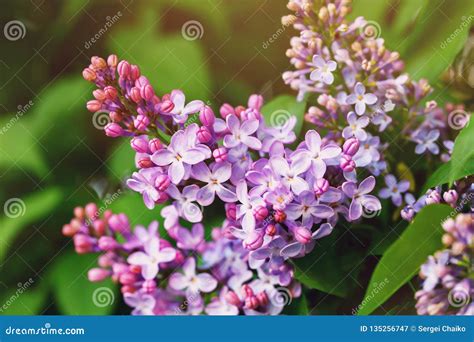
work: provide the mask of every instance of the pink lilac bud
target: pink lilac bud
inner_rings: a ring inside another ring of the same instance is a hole
[[[245,121],[246,120],[260,120],[261,118],[261,113],[256,110],[252,108],[250,108],[240,112],[240,118]]]
[[[123,285],[133,285],[137,280],[136,276],[134,273],[128,272],[124,272],[126,273],[122,273],[119,277],[119,282]]]
[[[330,183],[329,185],[329,183],[326,179],[322,178],[321,179],[317,179],[314,184],[314,186],[313,188],[316,195],[319,196],[323,194],[327,191],[328,191]]]
[[[92,82],[96,79],[97,75],[96,75],[95,71],[89,68],[85,68],[82,73],[83,77],[86,81]]]
[[[141,266],[137,265],[130,265],[129,267],[129,271],[136,274],[140,274],[141,272]]]
[[[250,96],[248,102],[248,107],[251,108],[255,109],[256,111],[260,111],[260,110],[263,105],[263,103],[264,101],[262,96],[257,94],[254,94]]]
[[[270,224],[266,227],[265,231],[267,235],[272,237],[273,236],[277,233],[277,229],[275,225],[271,224]]]
[[[113,253],[107,253],[100,255],[98,258],[98,265],[101,267],[106,268],[111,267],[114,263],[115,254]]]
[[[136,103],[140,103],[140,102],[142,99],[139,88],[135,87],[132,87],[130,91],[130,98]]]
[[[100,89],[95,89],[92,93],[95,99],[101,102],[105,100],[106,100],[106,94],[104,90]]]
[[[254,295],[254,293],[252,289],[249,285],[246,284],[242,286],[242,289],[245,294],[245,297],[249,297]]]
[[[142,285],[142,289],[147,293],[152,293],[156,290],[157,286],[156,281],[152,280],[145,280]]]
[[[108,223],[111,229],[116,232],[121,233],[126,233],[130,231],[130,229],[128,219],[126,215],[124,214],[118,214],[116,215],[112,215],[108,221]]]
[[[213,110],[208,106],[203,106],[199,114],[199,118],[201,122],[204,126],[211,127],[212,127],[215,121],[215,116]]]
[[[445,202],[451,205],[455,205],[457,203],[458,199],[458,194],[456,190],[452,189],[451,189],[443,193],[443,198]]]
[[[207,143],[212,140],[212,135],[208,127],[204,126],[201,126],[198,131],[197,134],[198,141],[201,143]]]
[[[113,111],[112,110],[109,114],[109,116],[112,122],[121,122],[123,118],[122,115],[117,112]]]
[[[166,174],[159,174],[156,179],[155,182],[155,186],[159,191],[163,191],[163,192],[167,190],[171,182],[170,177]]]
[[[100,101],[96,100],[91,100],[87,102],[86,107],[88,111],[92,112],[96,112],[102,109],[102,104]]]
[[[69,224],[64,224],[62,228],[62,233],[63,235],[68,237],[72,237],[79,231],[79,227],[76,227]]]
[[[236,213],[237,209],[236,208],[236,204],[234,203],[226,203],[225,205],[226,215],[227,219],[232,220],[236,220]]]
[[[250,296],[246,298],[245,299],[245,308],[252,310],[253,310],[257,309],[260,303],[255,295],[251,296]]]
[[[236,117],[237,115],[240,119],[241,118],[241,114],[246,110],[246,108],[242,106],[238,106],[237,107],[236,106],[234,110]]]
[[[162,149],[163,147],[162,142],[157,138],[153,138],[155,139],[151,139],[148,144],[151,153],[154,153]]]
[[[427,205],[440,203],[441,199],[441,197],[439,193],[435,190],[431,190],[427,195],[426,200],[425,200]]]
[[[141,76],[136,79],[135,84],[136,87],[141,89],[142,88],[146,86],[146,85],[150,85],[150,83],[146,77],[145,76]]]
[[[159,196],[158,200],[154,203],[160,204],[165,202],[169,199],[169,195],[165,192],[159,192]]]
[[[112,251],[117,248],[119,247],[119,245],[115,239],[113,237],[109,236],[103,236],[99,238],[98,245],[101,250],[106,251]]]
[[[133,80],[135,80],[139,78],[140,76],[140,70],[138,66],[136,65],[131,65],[130,68],[130,78]]]
[[[141,131],[145,130],[149,124],[150,122],[149,118],[146,116],[142,115],[138,115],[134,121],[134,124],[135,128]]]
[[[225,299],[230,305],[239,306],[241,305],[241,302],[239,298],[236,293],[232,291],[228,291],[225,295]]]
[[[356,164],[355,163],[352,159],[352,157],[346,154],[342,154],[341,157],[340,161],[340,165],[341,169],[345,172],[351,172],[356,168]]]
[[[225,119],[228,115],[233,114],[235,114],[234,108],[229,104],[225,103],[220,108],[220,115]]]
[[[151,161],[150,157],[147,156],[147,157],[140,158],[137,163],[138,167],[142,169],[149,168],[155,166],[155,164]]]
[[[85,211],[85,209],[81,207],[80,208],[79,206],[74,208],[74,217],[75,217],[81,220],[84,219]]]
[[[216,162],[218,163],[226,161],[228,156],[227,149],[224,147],[220,147],[216,149],[215,149],[212,154]]]
[[[360,145],[360,143],[358,139],[356,138],[348,138],[350,139],[346,140],[343,146],[343,151],[346,155],[353,156],[356,154],[359,149]]]
[[[98,218],[98,208],[96,204],[94,203],[90,203],[85,206],[85,213],[88,218],[92,220],[94,220]]]
[[[283,211],[279,210],[276,210],[274,216],[274,218],[275,222],[280,223],[284,222],[285,221],[287,216],[286,215]]]
[[[163,101],[160,108],[161,112],[166,113],[170,113],[174,108],[174,103],[172,101],[168,100],[163,100]]]
[[[117,67],[118,61],[118,59],[116,55],[113,54],[108,56],[107,61],[108,66],[113,68]]]
[[[104,269],[100,268],[93,268],[88,271],[88,277],[89,281],[94,282],[99,282],[105,280],[111,274],[109,270]]]
[[[255,230],[254,230],[249,233],[244,241],[244,247],[247,249],[251,250],[255,250],[261,247],[263,243],[263,239],[264,235],[259,232]]]
[[[107,65],[106,61],[102,58],[97,56],[93,56],[91,59],[91,64],[92,64],[94,68],[98,69],[102,69],[106,67]]]
[[[254,212],[254,214],[255,218],[259,221],[263,221],[268,215],[269,213],[267,208],[263,206],[259,206],[261,207],[256,208]]]
[[[127,61],[123,60],[118,63],[117,69],[119,76],[123,78],[127,78],[130,72],[130,65]]]
[[[104,89],[104,93],[105,93],[107,99],[110,100],[114,100],[117,96],[118,92],[117,91],[114,87],[110,86],[106,86]]]
[[[75,234],[73,238],[75,249],[78,254],[83,254],[92,252],[94,241],[90,236],[83,234]]]
[[[147,84],[142,88],[141,89],[140,93],[141,97],[147,101],[148,101],[152,100],[155,94],[154,93],[153,87],[151,85]]]
[[[306,244],[312,241],[312,235],[311,230],[305,227],[297,227],[294,232],[294,236],[297,241],[303,244]]]
[[[131,141],[130,143],[132,148],[137,152],[142,153],[147,153],[149,150],[149,144],[147,140],[145,138],[141,137],[134,137]]]
[[[110,123],[106,125],[104,129],[106,135],[113,138],[118,137],[124,135],[124,131],[120,125],[116,123]]]
[[[405,220],[411,222],[415,215],[415,212],[414,208],[410,206],[406,206],[406,207],[402,209],[401,213],[401,217]]]
[[[264,291],[256,295],[258,302],[259,300],[259,306],[263,306],[262,307],[266,306],[269,302],[268,296],[267,295],[265,291]]]
[[[92,225],[95,232],[97,236],[101,236],[105,234],[106,228],[106,223],[102,220],[99,219],[99,220],[94,221]]]
[[[125,285],[121,287],[121,293],[123,294],[132,293],[136,292],[136,288],[134,286],[130,285]]]

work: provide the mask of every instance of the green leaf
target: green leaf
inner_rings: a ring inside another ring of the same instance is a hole
[[[9,115],[0,121],[0,173],[2,174],[12,170],[16,172],[25,173],[28,175],[28,171],[31,171],[35,174],[40,177],[46,174],[48,169],[43,154],[42,146],[36,140],[40,137],[34,131],[34,125],[31,125],[31,121],[26,116],[31,114],[20,111]]]
[[[429,205],[422,209],[417,215],[414,220],[401,235],[385,252],[376,267],[369,283],[371,285],[367,290],[365,297],[360,306],[358,312],[359,315],[368,315],[390,298],[394,293],[417,273],[421,265],[427,260],[428,256],[442,248],[441,238],[443,233],[442,222],[448,218],[452,210],[451,208],[445,205]]]
[[[305,316],[309,315],[308,304],[306,297],[304,293],[301,293],[301,296],[298,298],[292,298],[291,302],[286,306],[285,307],[283,313],[285,315],[292,315]]]
[[[303,258],[294,259],[295,271],[295,278],[309,288],[319,290],[340,297],[345,297],[349,294],[356,284],[354,280],[357,278],[365,253],[365,248],[357,248],[362,246],[354,246],[354,241],[349,234],[344,234],[344,227],[340,226],[335,226],[333,234],[318,241],[313,251]],[[345,250],[345,254],[341,255],[340,250]]]
[[[11,198],[1,205],[9,216],[0,217],[0,262],[2,261],[17,235],[31,224],[46,216],[54,210],[63,200],[63,195],[59,189],[52,188],[31,194],[22,198]]]
[[[47,298],[48,292],[47,287],[42,285],[36,286],[34,284],[34,280],[31,278],[22,283],[18,283],[16,287],[10,289],[4,293],[0,300],[1,305],[0,308],[0,315],[34,315],[41,314],[41,310],[43,307]]]
[[[97,283],[90,282],[87,278],[87,271],[96,266],[98,256],[93,254],[81,255],[72,252],[60,256],[53,265],[49,274],[49,278],[55,299],[55,304],[62,314],[71,315],[105,315],[110,314],[113,310],[115,305],[119,300],[117,286],[110,280]]]
[[[307,104],[303,101],[300,102],[296,101],[295,97],[290,95],[280,95],[264,105],[261,110],[267,124],[271,126],[279,126],[284,124],[291,116],[295,116],[297,120],[297,123],[294,130],[296,135],[299,136],[304,121],[304,117],[306,105]]]
[[[464,127],[455,140],[453,151],[450,161],[442,165],[430,176],[423,189],[423,193],[429,189],[442,184],[451,183],[461,178],[474,174],[474,149],[471,147],[474,146],[474,124],[471,119],[466,127]]]
[[[129,140],[124,141],[119,143],[109,156],[106,165],[108,173],[110,179],[114,179],[120,182],[124,180],[124,178],[129,178],[133,173],[136,169],[135,164],[135,151],[131,148]]]

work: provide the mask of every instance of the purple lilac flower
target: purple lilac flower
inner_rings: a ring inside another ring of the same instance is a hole
[[[132,315],[154,315],[154,310],[156,302],[155,298],[151,295],[138,290],[137,292],[133,293],[126,293],[124,296],[124,300],[127,305],[134,308],[132,311]]]
[[[234,192],[223,186],[223,184],[230,179],[232,169],[231,164],[224,162],[225,163],[214,164],[211,171],[205,163],[199,163],[192,168],[193,177],[207,184],[198,191],[197,196],[197,201],[202,205],[207,206],[214,202],[215,196],[216,195],[224,202],[235,202],[237,198]]]
[[[131,189],[140,193],[143,197],[144,203],[149,209],[153,209],[155,206],[155,202],[159,200],[160,196],[159,191],[155,187],[155,182],[158,175],[162,173],[162,168],[158,167],[153,167],[139,170],[139,172],[134,172],[131,179],[127,179],[127,186]]]
[[[242,218],[242,228],[247,232],[251,232],[255,227],[256,222],[254,214],[254,211],[256,208],[266,206],[264,201],[261,197],[254,195],[249,197],[247,184],[245,180],[241,180],[237,185],[236,194],[237,192],[237,197],[241,204],[238,207],[237,218]]]
[[[358,118],[354,112],[350,112],[347,116],[347,121],[349,126],[345,127],[342,134],[345,139],[350,138],[354,136],[361,141],[367,140],[367,134],[364,129],[369,123],[369,117],[365,116]]]
[[[400,206],[402,203],[402,194],[408,190],[410,186],[409,181],[405,180],[399,181],[398,183],[394,175],[388,174],[390,175],[385,176],[385,182],[387,187],[380,190],[379,195],[380,197],[385,199],[390,197],[395,206]]]
[[[279,183],[277,177],[277,176],[271,167],[265,167],[260,171],[254,170],[250,171],[246,174],[246,178],[251,184],[255,185],[250,192],[251,195],[261,195],[268,191],[274,190]]]
[[[346,100],[346,103],[351,105],[355,104],[355,110],[358,115],[363,115],[366,110],[366,105],[372,105],[377,102],[377,98],[374,94],[370,93],[365,93],[366,90],[364,85],[360,82],[355,85],[354,94],[349,95]]]
[[[229,291],[227,287],[224,287],[220,292],[218,297],[213,298],[213,299],[206,307],[205,311],[208,315],[219,316],[229,316],[238,315],[239,311],[238,307],[229,303],[226,296]]]
[[[336,70],[338,64],[334,61],[330,60],[326,62],[321,56],[315,55],[312,60],[312,62],[315,68],[310,75],[310,79],[314,81],[320,81],[325,83],[329,85],[333,83],[334,79],[332,72]]]
[[[227,148],[233,148],[241,144],[245,145],[250,148],[256,150],[260,150],[262,146],[261,141],[256,138],[252,136],[257,130],[259,126],[259,120],[247,120],[241,123],[237,116],[233,115],[229,115],[226,119],[227,126],[231,134],[226,135],[224,138],[224,146]]]
[[[159,263],[165,263],[170,262],[174,260],[176,255],[176,251],[171,247],[167,247],[160,249],[160,241],[156,238],[148,241],[144,246],[144,252],[141,251],[135,252],[128,257],[127,261],[132,265],[137,265],[141,267],[142,276],[146,279],[154,279],[158,273],[159,269]]]
[[[172,116],[175,122],[182,124],[185,123],[189,114],[196,113],[200,111],[203,108],[204,104],[201,100],[195,100],[185,105],[185,97],[184,93],[180,90],[173,90],[170,95],[170,99],[174,106],[170,113]]]
[[[314,232],[310,235],[308,241],[304,243],[297,241],[291,243],[280,250],[280,255],[286,258],[295,257],[299,255],[304,251],[306,253],[310,252],[314,247],[314,241],[328,235],[332,232],[333,227],[328,223],[324,223]]]
[[[303,191],[296,199],[297,203],[293,202],[287,206],[285,212],[288,220],[296,220],[302,217],[302,224],[307,227],[312,227],[314,223],[315,223],[321,219],[326,219],[332,216],[334,212],[332,208],[326,205],[319,204],[315,197],[313,192],[307,191]]]
[[[282,184],[290,189],[297,195],[304,191],[309,189],[309,187],[305,180],[298,176],[308,169],[307,164],[302,158],[296,159],[289,164],[288,161],[281,157],[271,158],[270,163],[271,167],[274,173],[282,177]]]
[[[185,262],[182,268],[183,273],[173,273],[170,277],[169,282],[169,286],[175,290],[181,291],[185,291],[188,299],[193,296],[197,296],[201,292],[207,293],[212,291],[216,288],[217,284],[216,279],[207,273],[202,273],[196,274],[196,265],[194,257],[189,257]]]
[[[440,130],[433,130],[429,131],[425,130],[421,130],[419,133],[414,136],[414,140],[417,144],[415,151],[416,154],[422,154],[427,150],[436,155],[439,153],[439,148],[435,141],[439,138],[440,134]]]
[[[378,149],[380,145],[380,138],[372,136],[369,134],[366,140],[361,143],[358,152],[354,155],[353,159],[358,167],[364,167],[372,163],[380,160],[380,153]]]
[[[362,216],[363,212],[363,208],[371,212],[376,212],[381,210],[381,205],[379,199],[372,195],[367,195],[375,188],[375,179],[373,176],[369,176],[360,183],[358,187],[356,183],[350,181],[343,183],[342,188],[344,194],[352,200],[349,209],[349,216],[350,220],[356,220]]]
[[[160,166],[165,166],[169,165],[168,174],[171,180],[174,184],[178,184],[185,176],[186,169],[193,165],[197,164],[210,156],[210,150],[207,146],[203,145],[196,146],[195,144],[190,144],[190,141],[195,141],[196,137],[197,125],[193,124],[188,126],[185,131],[179,131],[175,133],[171,139],[170,145],[165,149],[155,152],[150,159],[156,164]]]
[[[263,128],[264,136],[262,143],[262,151],[269,152],[272,145],[276,142],[280,142],[284,144],[289,144],[293,143],[296,139],[296,135],[294,131],[293,131],[296,124],[297,120],[295,116],[291,116],[284,124],[276,127],[267,127]]]
[[[197,195],[199,191],[199,187],[194,184],[184,187],[182,193],[179,190],[176,186],[170,185],[167,191],[168,194],[175,200],[174,204],[180,216],[193,223],[202,221],[202,212],[198,205],[194,203],[197,199]]]
[[[306,166],[303,170],[307,170],[310,169],[313,175],[317,178],[322,178],[326,171],[326,161],[330,159],[335,158],[341,153],[341,148],[333,144],[322,146],[321,136],[314,130],[309,130],[305,136],[305,141],[306,149],[297,149],[292,156],[292,161],[302,163]]]
[[[187,228],[181,227],[177,230],[176,238],[177,242],[177,247],[181,249],[188,250],[197,250],[204,242],[204,226],[199,223],[193,225],[191,231]]]

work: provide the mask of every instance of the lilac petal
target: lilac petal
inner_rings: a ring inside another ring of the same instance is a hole
[[[240,129],[240,120],[234,115],[228,115],[226,119],[227,126],[229,130],[233,133],[238,133]]]
[[[258,138],[250,136],[242,136],[241,139],[242,142],[250,148],[256,150],[260,150],[262,147],[262,143]]]
[[[357,191],[359,195],[361,195],[369,193],[374,189],[376,182],[374,177],[373,176],[369,176],[361,182],[359,186]]]
[[[201,222],[203,217],[201,210],[198,205],[197,205],[193,203],[187,203],[183,208],[183,214],[184,218],[190,222],[194,223]]]
[[[370,122],[370,120],[368,116],[364,116],[360,117],[357,121],[358,126],[359,126],[363,128],[367,126]]]
[[[196,198],[198,203],[204,206],[207,206],[214,202],[215,196],[215,191],[214,191],[212,186],[209,184],[200,189],[197,193]]]
[[[198,283],[198,287],[200,291],[208,293],[209,292],[213,291],[216,287],[217,286],[217,282],[215,278],[210,275],[206,273],[202,273],[202,274],[197,275]]]
[[[349,211],[349,216],[350,220],[355,220],[359,218],[362,214],[362,206],[359,201],[355,200],[353,200],[350,206]]]
[[[180,90],[174,90],[171,92],[170,99],[173,102],[174,106],[172,113],[179,113],[184,107],[185,101],[185,97],[184,93]]]
[[[355,136],[358,140],[359,138],[359,141],[363,141],[367,139],[367,133],[362,129],[358,129],[357,131],[356,129]]]
[[[402,196],[398,193],[393,196],[392,197],[392,201],[394,204],[394,205],[398,207],[399,206],[402,204]]]
[[[326,64],[324,60],[321,56],[318,55],[314,55],[316,56],[313,56],[312,63],[316,66],[320,68],[323,68]]]
[[[311,171],[316,178],[318,179],[323,178],[324,175],[326,171],[326,165],[324,161],[320,159],[315,159],[317,160],[313,160],[311,166]]]
[[[124,295],[124,300],[127,305],[131,307],[135,307],[140,303],[140,299],[136,294],[126,293]]]
[[[348,126],[343,129],[342,136],[346,139],[347,139],[353,136],[354,134],[354,133],[351,127]]]
[[[192,173],[194,178],[203,182],[207,183],[210,181],[211,177],[211,173],[207,165],[203,162],[197,164],[192,167]]]
[[[301,253],[303,246],[302,244],[298,242],[293,242],[295,243],[291,243],[281,249],[280,254],[282,257],[287,258],[294,257]]]
[[[357,96],[355,95],[350,95],[348,96],[347,96],[346,100],[346,104],[351,105],[356,103],[357,101]]]
[[[242,221],[242,226],[245,231],[252,231],[255,227],[255,222],[256,224],[255,218],[251,211],[245,213],[243,218]]]
[[[243,122],[241,126],[240,131],[246,135],[250,135],[257,131],[257,130],[259,126],[259,121],[254,119],[255,120],[247,120]]]
[[[148,255],[143,252],[139,251],[137,252],[135,252],[128,257],[127,260],[128,263],[134,265],[143,265],[148,263],[150,258],[149,257]]]
[[[315,211],[314,216],[318,217],[319,218],[328,218],[334,215],[334,211],[331,207],[324,205],[317,205],[315,206],[314,207]]]
[[[128,179],[126,182],[127,186],[131,189],[138,192],[142,192],[147,186],[145,183],[138,181],[134,179]]]
[[[385,181],[386,185],[390,188],[394,187],[397,183],[397,181],[394,175],[390,174],[385,176]]]
[[[247,204],[248,202],[248,198],[247,183],[244,181],[246,180],[240,180],[236,188],[236,194],[239,201],[243,204]]]
[[[349,125],[352,125],[356,123],[357,121],[357,115],[353,112],[351,110],[347,116],[347,121]]]
[[[380,200],[376,197],[372,195],[365,195],[360,201],[361,205],[363,205],[367,210],[372,211],[380,211],[381,209],[381,205]]]
[[[185,169],[183,163],[178,161],[172,163],[169,168],[168,171],[168,175],[170,178],[172,183],[174,184],[178,184],[183,178],[185,173]]]
[[[370,93],[368,93],[364,95],[364,102],[369,105],[371,105],[377,102],[377,98],[374,94]]]
[[[257,250],[252,252],[251,251],[252,258],[256,259],[257,260],[263,260],[267,258],[271,255],[271,251],[270,248],[261,248]]]
[[[320,155],[321,158],[323,159],[327,159],[334,158],[340,155],[341,151],[341,149],[339,146],[333,145],[326,145],[326,146],[322,148]]]
[[[294,175],[298,175],[306,171],[309,167],[311,163],[309,158],[296,158],[291,164],[291,169]]]
[[[328,70],[332,72],[332,71],[336,70],[337,66],[337,63],[334,61],[331,60],[327,62],[327,64]]]
[[[355,110],[358,115],[362,115],[364,114],[366,109],[366,105],[365,102],[361,101],[357,101],[355,106]]]
[[[302,206],[301,204],[291,203],[285,209],[285,213],[287,217],[287,219],[291,220],[295,220],[302,216]]]
[[[357,191],[357,184],[354,182],[344,182],[342,185],[342,189],[345,195],[349,197],[350,198],[354,197]]]
[[[155,278],[159,270],[158,264],[156,263],[149,263],[141,266],[141,271],[142,275],[146,280],[150,280]]]
[[[392,191],[388,188],[384,188],[379,191],[379,196],[384,199],[391,197],[392,193]]]
[[[307,183],[303,179],[299,177],[295,177],[291,183],[291,190],[297,195],[298,195],[304,191],[309,189],[309,187]]]
[[[333,228],[329,223],[324,223],[326,224],[322,224],[319,229],[316,230],[312,235],[313,239],[319,239],[324,237],[328,235],[332,232]]]
[[[287,161],[282,157],[271,158],[270,163],[271,167],[274,172],[279,175],[283,176],[289,173],[290,172],[290,168]]]
[[[325,84],[329,84],[328,85],[333,83],[334,81],[334,77],[332,73],[328,72],[327,72],[323,74],[323,78],[322,79]]]
[[[154,163],[159,166],[165,166],[170,164],[175,160],[174,155],[171,151],[164,149],[154,153],[150,158],[153,162]]]
[[[181,155],[183,162],[190,165],[194,165],[198,163],[203,161],[206,157],[204,153],[199,149],[195,148],[191,148],[186,151]]]
[[[169,281],[169,285],[172,289],[180,291],[186,288],[188,285],[186,277],[183,274],[179,273],[173,273],[170,277]]]
[[[227,148],[232,148],[239,145],[241,143],[232,135],[225,135],[224,138],[224,146]]]
[[[237,197],[236,197],[235,193],[229,190],[223,186],[219,186],[216,192],[219,198],[223,201],[227,203],[229,203],[237,201]]]
[[[314,130],[310,130],[306,133],[305,138],[305,140],[307,147],[310,151],[314,153],[318,153],[320,152],[321,142],[321,138],[319,134],[315,131]]]
[[[401,193],[406,192],[408,190],[410,186],[410,182],[407,180],[403,180],[398,183],[398,188]]]
[[[310,79],[314,81],[320,81],[322,77],[322,71],[319,69],[314,69],[310,74]]]
[[[264,184],[266,183],[266,179],[264,175],[261,172],[257,171],[249,171],[246,175],[247,180],[251,182],[252,184],[257,185]]]
[[[417,154],[421,154],[425,152],[426,150],[426,146],[423,144],[418,144],[415,149],[415,153]]]
[[[184,108],[182,112],[182,113],[186,115],[199,112],[202,108],[204,105],[205,104],[201,101],[200,100],[196,100],[189,102]]]
[[[158,192],[156,191],[157,196],[150,196],[150,194],[148,191],[144,191],[146,192],[143,192],[143,200],[146,207],[151,210],[152,209],[155,207],[155,202],[158,198]],[[156,197],[154,200],[153,197]]]
[[[354,91],[356,95],[364,95],[365,91],[365,88],[363,84],[359,82],[358,82],[355,87]]]
[[[222,183],[230,179],[232,170],[231,164],[227,162],[223,162],[225,163],[216,164],[219,165],[213,170],[213,174],[216,179],[221,183]]]

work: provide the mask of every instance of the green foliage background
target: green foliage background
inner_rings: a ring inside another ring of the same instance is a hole
[[[95,257],[74,255],[72,241],[61,236],[61,226],[69,221],[74,207],[92,201],[101,203],[122,186],[124,180],[133,170],[133,154],[127,143],[105,138],[102,131],[95,128],[84,104],[91,98],[91,86],[81,78],[81,72],[93,55],[105,56],[114,53],[138,65],[160,93],[181,87],[189,99],[203,99],[216,109],[222,102],[244,103],[250,94],[261,91],[267,100],[283,95],[266,107],[269,112],[281,106],[303,113],[288,95],[293,95],[281,80],[281,73],[290,67],[284,53],[294,32],[291,28],[282,29],[280,17],[287,14],[286,1],[246,0],[185,0],[17,1],[9,0],[2,4],[1,25],[11,20],[21,20],[26,28],[26,36],[17,42],[0,37],[0,127],[10,127],[0,138],[0,201],[1,205],[11,198],[21,198],[26,208],[24,215],[18,218],[0,217],[0,306],[8,304],[1,314],[113,314],[129,313],[112,283],[90,284],[86,278],[87,270],[95,265]],[[306,297],[288,308],[287,313],[312,314],[348,314],[360,303],[374,282],[389,276],[393,277],[386,290],[359,313],[371,313],[392,296],[380,313],[413,313],[413,294],[409,284],[423,255],[418,255],[395,275],[387,275],[376,266],[380,259],[390,265],[404,255],[407,244],[427,227],[439,230],[433,241],[422,253],[430,253],[437,248],[441,216],[448,213],[446,208],[422,215],[409,228],[388,214],[389,204],[385,202],[385,212],[368,224],[342,227],[318,247],[313,254],[295,264],[298,277],[304,284]],[[437,88],[432,97],[441,103],[454,99],[471,104],[473,89],[454,76],[443,79],[442,74],[450,65],[462,63],[461,73],[467,72],[465,59],[472,60],[466,27],[444,48],[439,47],[459,26],[464,17],[474,13],[473,1],[395,0],[391,1],[355,0],[353,17],[362,15],[378,23],[388,48],[399,51],[414,78],[427,77]],[[159,217],[159,208],[149,212],[138,195],[124,191],[108,208],[129,214],[133,224],[146,224]],[[433,185],[449,182],[467,174],[450,164],[435,174],[428,184]],[[116,292],[114,305],[102,307],[93,304],[91,298],[95,289],[106,286]],[[181,31],[183,24],[190,20],[198,20],[204,28],[201,39],[190,41],[183,38]],[[120,10],[120,19],[88,49],[85,44]],[[467,141],[458,147],[463,166],[472,167],[474,156],[462,149],[471,144]],[[33,286],[19,296],[17,289],[31,277],[34,281]],[[31,101],[32,105],[21,115],[17,112]],[[267,43],[276,32],[280,32],[274,42]],[[409,305],[398,308],[401,299]]]

